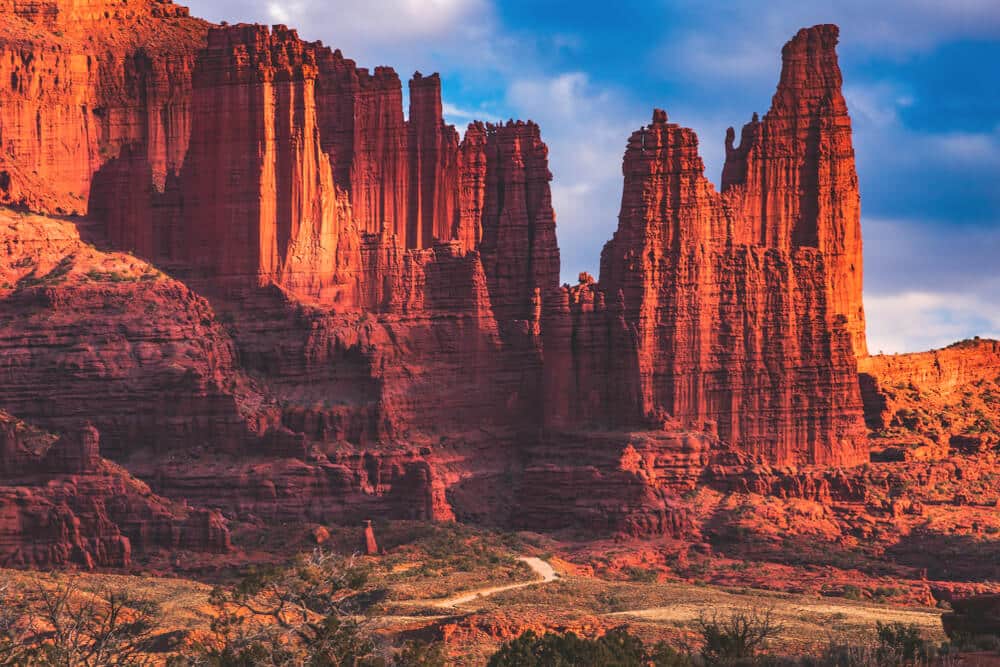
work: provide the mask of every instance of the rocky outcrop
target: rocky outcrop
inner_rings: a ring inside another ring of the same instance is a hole
[[[168,2],[19,3],[10,10],[18,49],[53,48],[71,70],[31,93],[0,93],[0,127],[11,165],[7,200],[41,210],[90,211],[75,222],[7,212],[0,224],[0,407],[63,436],[89,421],[101,436],[52,450],[53,463],[27,456],[20,445],[3,440],[3,470],[86,475],[98,453],[126,466],[163,498],[184,498],[183,512],[164,508],[198,538],[120,527],[130,544],[217,544],[222,533],[217,515],[193,508],[217,506],[238,522],[357,521],[368,518],[461,519],[538,529],[580,526],[618,535],[697,533],[696,521],[678,499],[707,475],[726,491],[836,497],[836,478],[772,472],[807,464],[850,465],[866,460],[854,354],[864,342],[856,178],[835,53],[836,30],[822,26],[802,32],[786,48],[782,80],[769,115],[749,126],[739,147],[730,145],[721,194],[705,179],[695,136],[660,113],[628,140],[620,227],[602,254],[600,281],[583,274],[579,286],[561,287],[547,148],[535,123],[471,124],[463,137],[443,120],[440,77],[413,75],[408,119],[403,116],[401,80],[389,67],[370,71],[283,26],[207,26]],[[93,491],[99,497],[134,497],[137,482],[111,474],[118,487]],[[115,534],[94,509],[79,539]],[[92,47],[80,42],[80,26],[104,25]],[[58,110],[64,126],[46,131],[44,103]],[[20,127],[8,117],[28,118],[41,112],[43,130]],[[122,252],[103,252],[83,242],[81,235]],[[723,466],[718,455],[736,450],[737,464]],[[27,144],[55,146],[38,156]],[[50,495],[33,505],[42,514]]]
[[[242,451],[267,425],[267,413],[260,396],[236,367],[234,346],[206,300],[148,264],[129,255],[103,253],[82,241],[76,227],[70,222],[0,211],[0,246],[6,250],[0,264],[0,406],[23,419],[58,432],[85,418],[100,429],[104,456],[119,457],[143,448],[163,452],[193,446],[207,446],[223,451]]]
[[[552,177],[548,169],[547,148],[541,140],[538,125],[518,122],[500,126],[485,126],[486,184],[481,223],[482,236],[479,245],[495,312],[499,321],[538,319],[534,297],[536,289],[545,296],[558,287],[560,263],[549,184]],[[479,143],[479,137],[467,138],[470,146]],[[474,134],[483,130],[475,126],[469,130]]]
[[[1000,341],[976,339],[957,343],[943,349],[920,353],[868,357],[859,361],[860,379],[867,426],[878,435],[878,445],[896,447],[900,456],[915,457],[925,451],[939,457],[946,455],[950,449],[968,454],[991,450],[1000,446]]]
[[[632,134],[623,162],[625,181],[619,228],[602,253],[600,282],[570,290],[568,308],[558,304],[548,312],[557,330],[549,351],[559,360],[551,371],[556,412],[618,420],[658,419],[661,412],[686,424],[711,425],[721,438],[776,463],[851,465],[865,460],[853,337],[863,326],[860,292],[860,252],[856,178],[835,53],[836,27],[820,26],[801,32],[785,48],[782,78],[770,113],[761,124],[747,127],[741,149],[731,149],[722,195],[707,181],[694,132],[668,122],[666,112],[654,111],[652,124]],[[566,407],[558,375],[565,375],[567,331],[577,388],[586,390]],[[807,133],[808,127],[829,128],[829,135]],[[799,174],[787,183],[777,177]],[[828,171],[844,178],[831,181]]]
[[[729,233],[733,243],[757,245],[787,251],[796,248],[816,248],[823,254],[826,276],[827,306],[831,317],[844,316],[855,356],[867,356],[864,311],[862,301],[862,249],[859,188],[847,106],[841,91],[842,80],[835,49],[840,32],[835,25],[822,25],[802,30],[782,49],[783,64],[780,81],[768,114],[743,126],[740,145],[734,147],[735,134],[731,127],[726,139],[726,161],[722,178],[722,193],[738,219]]]
[[[318,74],[314,47],[299,40],[295,32],[279,26],[272,31],[262,26],[239,26],[210,30],[207,47],[199,56],[194,73],[192,136],[181,179],[183,232],[176,243],[177,259],[199,273],[207,275],[217,290],[279,284],[304,296],[353,299],[353,295],[339,293],[360,261],[359,236],[352,226],[346,197],[335,189],[330,162],[320,143],[315,91]]]
[[[146,162],[157,187],[162,188],[168,172],[180,167],[187,149],[191,73],[195,55],[206,35],[208,23],[189,17],[186,8],[157,0],[96,0],[84,2],[8,0],[0,6],[4,27],[0,45],[0,76],[8,83],[0,91],[0,203],[26,206],[42,212],[86,213],[93,175],[129,145],[135,144]],[[127,234],[120,241],[125,246],[131,239]]]
[[[230,550],[229,530],[219,513],[182,507],[153,495],[145,485],[132,477],[125,470],[99,457],[99,433],[89,424],[59,438],[33,428],[0,411],[0,565],[26,567],[129,567],[133,553],[147,555],[156,550],[189,549],[220,552]]]
[[[717,441],[708,434],[689,432],[675,425],[677,429],[667,432],[635,432],[551,430],[534,445],[525,449],[525,467],[514,479],[514,496],[516,500],[510,521],[515,527],[532,530],[556,530],[586,526],[593,534],[623,536],[665,535],[677,538],[690,537],[696,532],[694,519],[680,501],[679,496],[694,489],[710,460]]]
[[[409,82],[410,105],[409,122],[409,137],[410,177],[408,223],[406,233],[406,246],[413,248],[430,248],[436,241],[452,239],[455,229],[458,198],[458,150],[459,138],[455,128],[444,123],[442,110],[440,77],[436,74],[425,78],[418,71]]]

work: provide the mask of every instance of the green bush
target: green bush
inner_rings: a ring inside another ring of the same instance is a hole
[[[914,625],[905,625],[899,622],[889,623],[876,622],[877,655],[883,665],[911,665],[923,663],[934,653],[930,644],[923,640],[919,628]]]

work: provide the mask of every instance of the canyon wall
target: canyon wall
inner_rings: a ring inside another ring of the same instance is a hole
[[[879,434],[881,443],[900,446],[905,452],[926,444],[925,452],[943,458],[951,449],[971,454],[1000,445],[1000,342],[984,339],[961,341],[943,349],[919,353],[873,356],[860,360],[859,367],[866,422],[871,430]]]
[[[691,523],[675,502],[727,446],[773,466],[852,465],[867,460],[855,355],[864,353],[858,189],[832,25],[803,30],[785,47],[783,74],[769,114],[745,127],[740,147],[730,135],[721,193],[706,179],[694,132],[669,122],[664,111],[629,138],[623,163],[624,189],[618,230],[602,251],[600,280],[583,274],[579,285],[559,287],[560,260],[546,148],[539,126],[530,122],[471,123],[462,136],[443,120],[440,77],[413,75],[406,118],[400,78],[387,66],[369,70],[283,26],[207,25],[168,2],[0,3],[13,28],[2,46],[16,86],[0,92],[3,202],[42,212],[88,213],[71,221],[8,211],[2,214],[0,272],[0,409],[62,435],[88,421],[99,433],[99,454],[125,466],[161,496],[226,509],[230,519],[350,521],[366,517],[464,519],[545,529],[587,524],[609,532],[682,535]],[[0,470],[17,459],[3,452]]]
[[[195,56],[207,35],[208,23],[189,17],[186,8],[157,0],[95,0],[88,2],[8,0],[0,5],[4,28],[0,43],[0,76],[5,83],[0,94],[0,202],[52,213],[87,213],[92,176],[130,144],[137,144],[157,186],[162,188],[169,171],[179,168],[186,152],[190,117],[191,77]]]
[[[59,437],[33,428],[0,410],[0,567],[129,567],[133,551],[147,555],[154,550],[189,549],[221,553],[231,549],[229,533],[220,513],[191,508],[151,494],[149,488],[122,468],[100,457],[99,433],[91,426],[85,423]]]

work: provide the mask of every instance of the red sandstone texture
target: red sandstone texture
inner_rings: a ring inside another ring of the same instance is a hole
[[[0,134],[4,150],[0,151],[0,202],[27,206],[42,212],[87,213],[93,175],[131,143],[139,146],[152,172],[152,182],[162,189],[168,171],[178,168],[186,156],[190,120],[191,74],[195,55],[206,36],[208,23],[189,17],[186,8],[157,0],[102,0],[66,1],[5,0],[0,6],[4,28],[0,43],[0,76],[5,83],[0,106]]]
[[[889,534],[909,540],[928,500],[994,492],[986,473],[992,444],[969,444],[970,426],[948,433],[952,448],[977,452],[941,468],[841,469],[869,460],[864,418],[894,422],[904,406],[895,362],[865,357],[858,185],[832,25],[803,30],[784,48],[782,76],[769,113],[745,126],[739,148],[730,135],[721,194],[705,179],[696,136],[659,112],[628,140],[620,227],[602,254],[600,279],[561,288],[547,149],[534,123],[470,124],[463,137],[442,119],[440,78],[414,74],[405,118],[400,78],[388,67],[370,71],[282,26],[209,26],[168,2],[7,2],[0,11],[12,27],[0,44],[13,86],[0,91],[1,201],[51,216],[6,211],[0,221],[0,409],[67,438],[87,422],[97,431],[104,483],[78,484],[63,519],[40,519],[66,498],[39,489],[6,513],[2,552],[18,564],[125,565],[130,550],[225,547],[227,526],[379,519],[464,520],[541,530],[575,529],[603,535],[709,540],[726,549],[742,529],[857,546],[857,535]],[[97,454],[72,454],[73,445],[25,458],[22,443],[6,439],[0,466],[9,479],[61,479]],[[966,383],[986,379],[996,353],[978,349],[955,357]],[[81,506],[85,499],[131,498],[148,484],[129,512],[112,516]],[[148,530],[142,520],[166,527],[201,521],[197,540],[178,528]],[[29,554],[27,542],[43,533],[48,547]],[[864,414],[857,357],[863,365]],[[50,215],[87,212],[69,221]]]
[[[859,362],[867,425],[880,437],[876,442],[883,447],[882,455],[906,458],[941,458],[952,450],[969,454],[990,451],[1000,445],[1000,345],[997,341],[976,339],[961,342],[944,349],[922,353],[868,357]]]
[[[0,566],[58,567],[72,565],[87,567],[129,567],[132,551],[192,549],[222,552],[231,549],[228,529],[219,513],[198,510],[155,496],[147,486],[118,465],[101,458],[98,432],[91,425],[82,425],[74,432],[58,437],[32,428],[0,411]]]

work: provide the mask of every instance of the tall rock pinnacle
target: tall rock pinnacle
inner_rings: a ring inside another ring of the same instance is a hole
[[[734,132],[727,137],[727,157],[722,180],[723,192],[741,212],[741,227],[735,231],[739,240],[776,248],[813,247],[822,251],[826,259],[831,314],[845,316],[855,355],[867,356],[862,289],[863,269],[859,191],[851,134],[851,123],[841,90],[842,78],[836,54],[839,30],[835,25],[821,25],[801,30],[784,48],[781,78],[770,109],[761,121],[755,118],[743,128],[740,146],[734,146]]]
[[[835,51],[837,27],[821,26],[801,31],[784,49],[782,77],[769,114],[746,125],[739,148],[729,132],[722,194],[707,181],[694,132],[669,122],[665,111],[655,110],[651,124],[631,135],[623,164],[625,181],[618,229],[602,253],[600,282],[595,286],[575,288],[570,303],[605,303],[603,317],[573,315],[574,371],[588,387],[596,382],[589,374],[600,372],[596,386],[605,398],[596,402],[581,395],[576,418],[597,414],[613,420],[664,415],[695,426],[710,425],[722,438],[779,463],[849,464],[864,460],[855,354],[866,354],[861,286],[860,206],[849,123]],[[611,357],[636,360],[632,363],[595,363],[591,347],[579,347],[581,341],[595,340],[595,325],[600,338],[624,327],[634,332],[631,340],[618,335]],[[597,290],[601,298],[584,298],[585,292]]]

